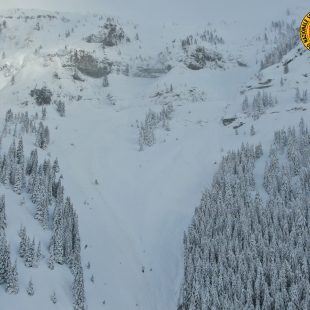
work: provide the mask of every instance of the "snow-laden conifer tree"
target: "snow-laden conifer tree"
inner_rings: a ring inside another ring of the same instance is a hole
[[[17,267],[17,263],[15,262],[13,266],[9,269],[7,282],[6,289],[8,293],[13,294],[17,294],[19,291],[18,276]]]
[[[74,280],[72,289],[73,295],[73,302],[74,310],[82,310],[86,309],[85,300],[85,293],[84,284],[83,271],[81,266],[78,267],[74,276]]]
[[[0,197],[0,235],[4,234],[7,226],[6,214],[5,207],[5,197],[6,196],[2,195]]]
[[[4,232],[0,237],[0,284],[7,283],[8,279],[8,276],[11,266],[10,251],[6,236]]]
[[[26,254],[27,244],[27,236],[26,229],[23,225],[23,227],[21,227],[19,234],[20,239],[19,248],[19,256],[22,258],[24,258]]]
[[[250,131],[250,135],[253,136],[256,134],[255,129],[253,125],[251,125]]]
[[[30,240],[29,236],[27,239],[26,248],[25,256],[24,258],[25,266],[30,267],[34,267],[35,263],[35,240],[30,241]]]
[[[64,227],[63,206],[64,202],[63,193],[63,187],[60,185],[58,188],[55,207],[54,211],[53,220],[53,250],[55,262],[62,264],[64,263]]]
[[[261,195],[257,190],[262,188],[254,183],[253,174],[256,160],[263,160],[261,144],[255,148],[242,145],[238,152],[230,152],[222,160],[214,177],[211,188],[204,193],[199,207],[195,211],[194,217],[184,237],[184,275],[178,310],[237,309],[310,309],[310,275],[309,271],[310,261],[308,253],[310,248],[308,205],[310,182],[309,172],[310,136],[304,120],[300,120],[299,129],[291,128],[275,132],[274,139],[266,162],[263,183],[265,192]]]

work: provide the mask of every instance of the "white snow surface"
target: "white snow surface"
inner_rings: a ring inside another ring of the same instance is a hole
[[[10,10],[0,12],[0,16],[14,16],[8,21],[8,27],[0,35],[0,55],[5,50],[6,56],[0,62],[0,91],[0,129],[3,124],[5,112],[11,107],[14,112],[27,111],[33,114],[42,110],[32,102],[29,92],[33,87],[45,85],[66,102],[66,117],[60,118],[53,105],[47,107],[48,116],[45,122],[50,128],[51,142],[46,151],[40,150],[40,157],[58,158],[64,180],[65,194],[70,196],[78,213],[82,246],[81,251],[88,309],[129,310],[176,310],[183,269],[182,239],[203,191],[211,182],[218,163],[226,151],[238,148],[242,142],[256,143],[262,142],[265,154],[268,153],[274,130],[297,124],[301,116],[309,123],[309,104],[299,105],[294,102],[295,88],[310,90],[310,52],[299,55],[298,48],[303,49],[301,44],[283,58],[281,63],[261,71],[260,80],[272,79],[272,86],[266,90],[278,98],[279,104],[265,113],[256,121],[242,114],[241,107],[243,96],[240,92],[250,85],[257,83],[258,64],[264,53],[262,42],[257,40],[273,20],[281,19],[289,21],[295,18],[297,24],[307,12],[304,1],[287,1],[291,13],[287,17],[284,5],[280,14],[275,4],[258,25],[234,15],[225,17],[225,24],[221,21],[190,27],[179,24],[167,25],[136,25],[132,22],[119,21],[132,42],[103,50],[99,44],[87,44],[82,38],[97,31],[100,24],[99,15],[90,14],[41,12],[36,10]],[[43,253],[48,256],[47,247],[51,231],[44,231],[33,218],[34,207],[25,193],[18,197],[9,188],[0,187],[0,193],[6,193],[6,208],[8,219],[8,235],[13,259],[18,261],[20,291],[18,295],[10,295],[0,286],[0,310],[23,309],[72,309],[71,287],[72,276],[66,266],[58,266],[52,271],[47,268],[46,257],[37,268],[25,268],[17,253],[19,239],[17,234],[20,224],[26,225],[29,235],[41,241]],[[73,81],[71,70],[62,66],[66,44],[68,50],[76,48],[94,51],[94,55],[129,64],[131,69],[140,61],[135,58],[140,55],[145,59],[144,64],[158,65],[157,54],[169,47],[172,70],[156,78],[144,78],[112,73],[109,77],[109,88],[102,88],[102,80],[83,76],[84,82]],[[216,29],[218,34],[224,38],[226,44],[215,47],[225,58],[224,68],[191,71],[178,61],[181,53],[180,44],[173,48],[172,43],[204,29]],[[171,85],[182,96],[178,100],[172,99],[174,107],[169,131],[156,129],[156,144],[139,153],[137,121],[142,122],[149,108],[159,112],[162,102],[152,97],[157,92]],[[44,19],[40,20],[41,31],[32,30],[38,19],[24,21],[17,16],[49,14],[58,17],[51,21]],[[193,87],[205,93],[204,101],[192,102],[187,93]],[[30,278],[34,281],[35,295],[31,297],[26,294],[25,288]],[[296,55],[298,56],[289,64],[289,73],[284,76],[282,63]],[[34,147],[32,136],[24,136],[27,153]],[[233,124],[223,127],[222,118],[238,117]],[[56,290],[58,302],[55,306],[48,297]],[[111,106],[106,99],[108,92],[114,97],[116,104]],[[245,123],[236,134],[232,127],[241,121]],[[255,125],[256,135],[250,137],[250,126]],[[3,143],[1,152],[12,139],[8,136]],[[236,59],[246,63],[247,67],[237,66]],[[73,28],[74,32],[66,39],[65,32]],[[255,94],[255,90],[246,92],[250,99]],[[134,41],[135,32],[139,33],[140,41]],[[53,72],[58,72],[60,80],[53,78]],[[80,101],[68,97],[82,95]],[[280,86],[281,75],[285,80],[284,87]],[[297,106],[306,109],[287,111]],[[15,84],[11,85],[11,76],[15,75]],[[41,45],[40,51],[34,55],[34,50]],[[21,198],[25,196],[25,204],[21,205]],[[89,280],[93,273],[95,282]],[[91,269],[85,268],[90,261]]]

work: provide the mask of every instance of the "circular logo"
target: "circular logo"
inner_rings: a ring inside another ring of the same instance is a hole
[[[300,37],[305,47],[309,50],[310,50],[310,11],[303,19],[300,26]]]

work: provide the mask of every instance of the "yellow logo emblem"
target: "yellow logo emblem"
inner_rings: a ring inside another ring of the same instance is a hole
[[[310,11],[303,19],[300,26],[300,37],[305,47],[309,50],[310,50]]]

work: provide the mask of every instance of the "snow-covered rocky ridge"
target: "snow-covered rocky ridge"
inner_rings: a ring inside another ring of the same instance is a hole
[[[229,36],[223,25],[207,24],[198,29],[185,29],[178,25],[161,27],[155,32],[148,33],[141,25],[102,15],[88,15],[30,10],[10,10],[0,12],[0,129],[4,126],[6,110],[12,109],[14,113],[29,112],[39,127],[40,121],[49,128],[50,143],[42,149],[36,143],[36,133],[22,133],[26,158],[31,150],[37,148],[40,161],[58,159],[66,196],[70,196],[78,216],[81,242],[81,256],[88,309],[138,309],[149,310],[176,309],[183,269],[182,235],[199,203],[203,189],[210,184],[220,158],[229,150],[238,148],[242,142],[261,143],[267,151],[273,139],[273,130],[298,124],[301,115],[308,123],[309,115],[307,100],[296,100],[296,89],[299,88],[300,98],[309,87],[309,53],[298,43],[273,65],[260,71],[260,61],[273,50],[276,31],[265,30],[263,25],[248,34],[247,39]],[[7,310],[23,305],[23,309],[72,309],[71,289],[73,277],[66,265],[55,264],[55,270],[48,269],[48,245],[53,230],[44,230],[33,217],[36,209],[25,189],[19,194],[13,192],[10,186],[0,184],[0,193],[6,195],[7,236],[10,246],[12,263],[17,259],[20,293],[12,295],[5,292],[5,284],[0,289],[1,309]],[[18,253],[20,224],[26,226],[28,235],[40,241],[43,256],[37,268],[25,267]],[[249,110],[242,110],[242,103],[247,95],[250,106],[259,90],[267,92],[279,102],[260,110],[257,117]],[[42,108],[35,104],[35,97],[30,96],[31,90],[46,87],[52,92],[52,104],[46,105],[47,119],[41,121]],[[22,131],[15,131],[14,124],[2,137],[1,154],[6,153],[15,135],[16,145]],[[304,12],[300,10],[282,17],[285,24],[291,25],[292,18],[298,20]],[[36,294],[28,296],[26,288],[31,277]],[[65,116],[61,117],[55,107],[60,102],[65,103]],[[54,290],[57,297],[56,305],[49,299]],[[231,23],[232,30],[243,25]],[[54,210],[50,207],[50,227]],[[253,124],[256,134],[250,135]]]

